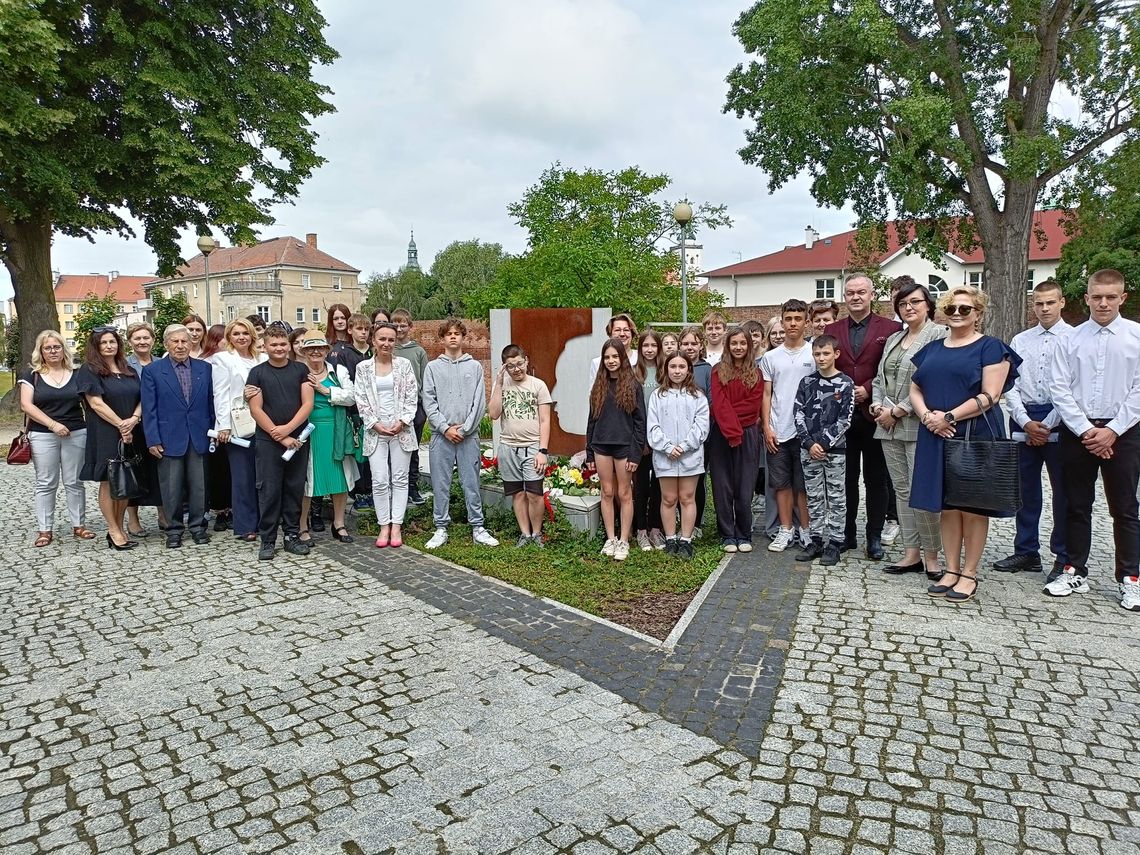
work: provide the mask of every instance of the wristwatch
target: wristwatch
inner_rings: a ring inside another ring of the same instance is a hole
[[[951,411],[947,411],[944,415],[944,418],[947,423],[953,426],[957,424],[957,420],[958,421]]]
[[[544,447],[542,447],[538,449],[538,453],[545,455],[548,455],[548,449]]]

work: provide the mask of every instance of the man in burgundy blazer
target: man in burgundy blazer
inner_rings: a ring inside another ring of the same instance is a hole
[[[881,539],[888,501],[888,474],[880,442],[874,438],[875,423],[870,414],[871,386],[883,354],[887,337],[902,328],[900,323],[875,314],[872,310],[874,287],[868,276],[856,273],[845,281],[844,298],[848,316],[827,326],[824,332],[835,337],[839,344],[838,368],[855,382],[856,411],[847,434],[846,453],[846,520],[844,549],[856,547],[856,519],[859,507],[859,483],[861,468],[867,499],[866,555],[873,560],[882,560],[884,556]]]

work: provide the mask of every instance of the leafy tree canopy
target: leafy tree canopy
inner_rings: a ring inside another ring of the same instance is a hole
[[[181,323],[184,318],[191,314],[191,309],[186,295],[180,290],[174,292],[172,296],[167,296],[161,289],[156,287],[151,292],[154,303],[155,313],[153,323],[156,333],[156,338],[153,349],[154,356],[161,356],[166,352],[163,340],[163,333],[167,326]]]
[[[18,318],[13,318],[6,326],[3,339],[5,363],[11,371],[20,371],[26,363],[22,362],[21,351],[20,323]]]
[[[1068,197],[1075,210],[1065,226],[1072,231],[1072,237],[1062,250],[1057,276],[1064,288],[1070,304],[1083,302],[1088,276],[1102,268],[1115,268],[1123,273],[1131,293],[1122,310],[1127,315],[1140,318],[1140,180],[1140,141],[1132,141],[1117,149],[1112,155],[1081,170],[1079,178],[1068,190]]]
[[[110,325],[118,311],[118,300],[115,294],[111,293],[101,297],[94,293],[89,293],[81,302],[75,318],[75,326],[74,337],[76,354],[82,354],[87,343],[91,330],[99,326]]]
[[[1033,212],[1042,189],[1069,168],[1098,153],[1113,137],[1136,135],[1138,12],[1135,2],[1051,0],[994,4],[973,0],[831,0],[760,0],[738,18],[733,32],[756,59],[729,73],[726,110],[752,119],[741,158],[766,170],[772,190],[804,172],[812,176],[812,193],[820,203],[837,207],[851,203],[862,225],[900,217],[914,229],[922,253],[932,258],[955,242],[964,249],[979,241],[986,255],[985,279],[995,301],[991,319],[994,333],[1007,336],[1021,327],[1029,242],[1033,237]],[[1079,102],[1079,109],[1050,113],[1061,86]]]
[[[0,241],[0,254],[15,285],[17,309],[26,329],[25,362],[34,332],[59,324],[51,296],[50,247],[53,232],[85,237],[106,231],[129,235],[126,213],[142,221],[146,241],[158,255],[160,272],[171,273],[180,261],[177,241],[183,229],[217,227],[235,244],[254,240],[254,226],[270,222],[268,206],[294,196],[300,185],[323,161],[316,153],[311,119],[331,111],[328,88],[312,80],[313,68],[337,58],[322,36],[325,23],[314,0],[273,3],[262,0],[201,0],[165,3],[139,0],[24,0],[0,3]]]
[[[382,308],[391,311],[397,308],[406,308],[414,319],[432,319],[446,317],[449,313],[448,302],[440,289],[438,281],[434,277],[415,268],[405,267],[394,273],[389,271],[384,274],[373,273],[361,284],[367,295],[361,311],[366,314],[370,314],[377,309]]]
[[[676,283],[677,256],[661,243],[677,235],[677,226],[673,218],[674,203],[661,197],[671,181],[666,174],[648,175],[635,166],[611,172],[589,169],[579,172],[554,164],[518,201],[508,206],[509,213],[528,234],[528,252],[503,261],[493,282],[472,288],[467,297],[468,314],[485,319],[493,307],[529,307],[606,306],[631,313],[639,319],[681,320],[681,292]],[[693,204],[694,216],[688,236],[701,227],[712,229],[731,224],[724,205]],[[708,305],[720,302],[720,295],[690,290],[690,317],[698,316]]]
[[[465,317],[467,293],[476,288],[483,287],[494,280],[500,266],[506,257],[499,243],[482,243],[477,238],[465,241],[454,241],[437,254],[430,269],[430,275],[436,280],[440,292],[448,307],[448,314]]]

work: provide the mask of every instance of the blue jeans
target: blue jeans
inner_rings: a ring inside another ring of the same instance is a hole
[[[1019,449],[1019,463],[1022,493],[1022,505],[1016,516],[1015,555],[1035,555],[1040,553],[1039,528],[1043,499],[1041,470],[1044,465],[1047,471],[1052,491],[1053,507],[1053,523],[1050,538],[1050,549],[1062,564],[1068,563],[1065,533],[1066,526],[1067,500],[1062,478],[1062,469],[1059,442],[1050,442],[1042,446],[1033,446],[1023,443]],[[1040,421],[1053,410],[1052,404],[1027,404],[1026,409],[1031,420]],[[1021,431],[1020,427],[1011,423],[1010,431]],[[1060,429],[1055,427],[1054,436]]]

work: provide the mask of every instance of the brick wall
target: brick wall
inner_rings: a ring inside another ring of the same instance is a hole
[[[468,331],[464,351],[481,362],[484,371],[485,391],[489,399],[491,383],[490,335],[487,325],[479,321],[464,319],[464,323]],[[426,350],[429,360],[435,359],[445,350],[437,334],[441,320],[418,320],[413,322],[412,337]]]

